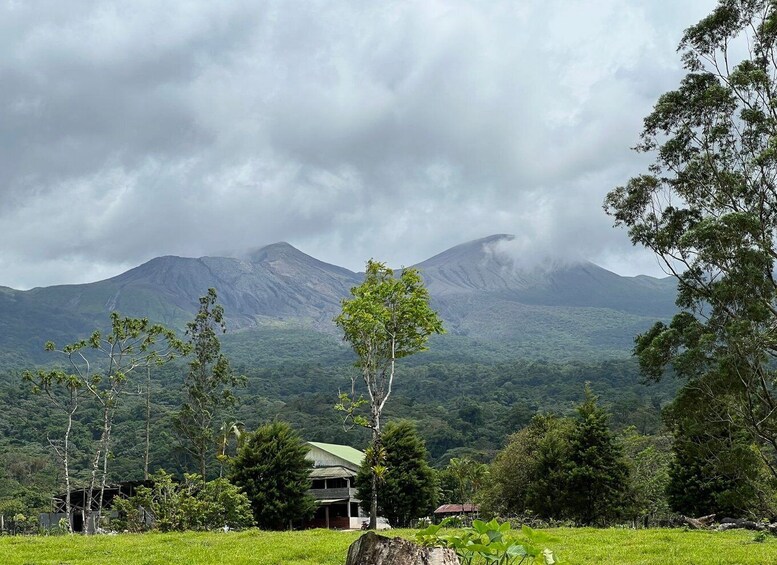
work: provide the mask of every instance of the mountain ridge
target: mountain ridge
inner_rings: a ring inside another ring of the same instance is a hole
[[[22,291],[0,286],[0,347],[12,352],[31,352],[30,341],[71,340],[106,324],[107,314],[114,309],[127,316],[144,317],[181,330],[197,310],[198,300],[210,287],[216,287],[231,330],[294,328],[333,334],[337,332],[332,320],[339,311],[342,300],[364,275],[321,261],[282,241],[255,250],[243,257],[157,257],[113,277],[91,283],[43,287]],[[413,266],[421,271],[435,307],[451,335],[516,345],[517,350],[541,342],[582,351],[601,349],[622,353],[630,349],[634,334],[645,329],[656,319],[667,319],[675,310],[673,281],[645,276],[622,277],[587,261],[552,261],[533,268],[523,268],[520,256],[513,256],[498,247],[503,242],[509,244],[514,238],[508,234],[498,234],[454,246]]]

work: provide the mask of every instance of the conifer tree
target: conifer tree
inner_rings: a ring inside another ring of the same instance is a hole
[[[304,443],[292,428],[285,422],[276,421],[259,427],[255,432],[248,435],[232,462],[232,470],[230,481],[241,488],[250,499],[256,523],[262,529],[282,530],[289,527],[291,521],[311,517],[315,509],[315,501],[307,492],[311,485],[310,473],[313,463],[305,457],[308,449]]]
[[[569,438],[569,451],[566,478],[566,496],[570,516],[577,522],[584,525],[603,524],[616,517],[622,512],[628,484],[628,468],[622,454],[622,449],[608,425],[609,416],[605,410],[599,406],[590,386],[586,384],[584,401],[578,408],[578,416]]]
[[[437,492],[437,483],[435,475],[428,463],[428,454],[424,443],[411,422],[407,421],[390,422],[384,430],[382,446],[385,451],[384,461],[385,471],[378,485],[379,514],[387,518],[392,527],[408,527],[413,519],[428,515],[434,510]],[[360,470],[356,480],[359,496],[364,501],[370,501],[372,497],[372,471],[367,461]]]
[[[194,356],[184,383],[185,399],[179,412],[174,416],[173,424],[183,447],[197,462],[200,475],[205,479],[208,457],[211,452],[215,458],[216,435],[214,426],[217,410],[234,405],[235,400],[232,389],[243,381],[243,377],[236,376],[232,371],[228,360],[221,352],[217,331],[226,332],[223,308],[217,301],[216,289],[210,288],[207,294],[199,299],[200,307],[193,321],[187,324],[187,334]]]

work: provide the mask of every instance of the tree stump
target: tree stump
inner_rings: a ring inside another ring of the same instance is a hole
[[[368,532],[355,541],[349,548],[346,565],[459,565],[458,557],[452,549],[423,547],[410,541],[400,538],[390,538],[378,535],[373,532]]]
[[[703,517],[695,518],[685,516],[681,516],[684,522],[692,529],[707,529],[711,525],[715,518],[716,514],[711,514]]]

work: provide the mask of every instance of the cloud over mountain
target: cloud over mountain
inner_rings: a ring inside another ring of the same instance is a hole
[[[299,1],[227,2],[186,1],[121,3],[101,0],[6,2],[0,9],[0,163],[1,283],[17,287],[100,278],[162,253],[195,256],[248,248],[283,239],[356,270],[370,255],[398,264],[415,263],[451,242],[498,231],[516,233],[530,251],[565,248],[635,272],[653,264],[632,255],[627,240],[599,210],[605,192],[638,170],[641,162],[628,148],[635,143],[641,120],[659,94],[677,84],[679,63],[674,50],[682,29],[710,11],[712,0],[571,3],[565,1],[384,3]]]

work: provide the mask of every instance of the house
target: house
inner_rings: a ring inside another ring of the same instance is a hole
[[[313,462],[310,478],[312,483],[308,493],[316,499],[318,507],[313,518],[304,525],[308,527],[315,527],[341,529],[360,529],[363,522],[368,521],[370,516],[361,508],[361,501],[356,497],[355,478],[366,454],[349,446],[316,442],[307,442],[309,449],[306,457]],[[379,519],[379,528],[389,526],[384,519]]]

